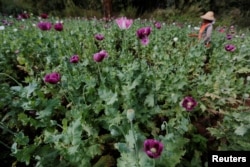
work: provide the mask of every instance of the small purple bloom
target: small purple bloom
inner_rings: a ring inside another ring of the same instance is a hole
[[[20,17],[23,19],[28,19],[30,17],[28,13],[23,13],[19,15],[21,16]]]
[[[104,50],[102,50],[99,52],[94,54],[93,57],[94,61],[99,62],[103,61],[104,58],[108,57],[108,53]]]
[[[149,43],[149,38],[147,37],[143,37],[145,38],[140,39],[142,45],[148,45]]]
[[[54,73],[47,74],[45,75],[44,80],[44,81],[51,84],[55,84],[59,82],[61,78],[60,74],[56,72],[52,72]]]
[[[77,55],[73,55],[72,57],[71,55],[70,62],[73,63],[78,63],[79,61],[79,56]]]
[[[62,31],[63,29],[63,24],[61,23],[57,23],[54,25],[54,29],[57,31]]]
[[[41,30],[46,31],[51,29],[52,28],[52,24],[49,22],[40,22],[40,24],[39,22],[37,26],[41,29]]]
[[[105,37],[101,34],[96,34],[95,37],[96,40],[102,41],[104,38]]]
[[[226,38],[228,39],[226,40],[230,40],[234,37],[230,34],[227,34]]]
[[[187,111],[191,111],[192,110],[197,106],[197,102],[196,101],[193,97],[189,96],[185,97],[181,102],[181,106],[185,108]]]
[[[48,18],[48,14],[44,13],[43,13],[39,16],[43,19],[47,19]]]
[[[159,22],[157,22],[154,24],[157,29],[161,29],[161,23]]]
[[[160,141],[153,139],[148,139],[144,141],[144,150],[147,155],[151,158],[159,158],[163,150],[164,145]]]
[[[226,44],[225,46],[225,50],[231,52],[232,52],[236,50],[236,47],[232,44]]]
[[[132,19],[128,19],[125,17],[121,17],[115,20],[120,29],[129,29],[133,23],[133,20]]]

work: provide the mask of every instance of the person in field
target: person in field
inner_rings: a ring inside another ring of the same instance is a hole
[[[199,30],[199,33],[197,34],[189,34],[190,37],[196,37],[205,44],[205,46],[209,48],[211,44],[211,38],[213,29],[213,25],[215,21],[214,14],[214,12],[210,11],[208,11],[208,12],[201,16],[200,16],[203,20]]]

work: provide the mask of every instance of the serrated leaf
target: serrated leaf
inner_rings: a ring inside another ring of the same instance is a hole
[[[129,91],[130,90],[134,89],[137,85],[139,85],[141,77],[140,75],[139,77],[138,77],[133,81],[131,85],[128,86]]]
[[[154,94],[151,94],[147,95],[145,100],[144,103],[146,105],[149,107],[153,107],[155,102],[154,101]]]
[[[248,126],[241,124],[241,126],[237,127],[234,132],[236,135],[242,136],[248,131],[249,127],[250,126]]]
[[[111,105],[118,100],[117,96],[118,96],[116,92],[114,94],[110,89],[109,91],[105,89],[99,89],[98,93],[101,99],[105,101],[107,105]]]

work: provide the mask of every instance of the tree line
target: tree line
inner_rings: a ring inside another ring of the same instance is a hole
[[[186,0],[48,0],[7,0],[0,0],[0,12],[5,14],[16,13],[23,11],[28,11],[37,14],[44,13],[48,13],[52,15],[63,16],[83,16],[90,17],[94,16],[105,17],[109,17],[116,16],[122,13],[124,14],[129,14],[135,17],[139,17],[146,13],[149,13],[155,10],[160,9],[170,9],[183,12],[181,13],[188,13],[192,15],[193,12],[197,17],[197,12],[203,13],[209,10],[213,10],[217,15],[228,14],[228,17],[245,17],[249,18],[250,14],[249,10],[250,2],[249,0]]]

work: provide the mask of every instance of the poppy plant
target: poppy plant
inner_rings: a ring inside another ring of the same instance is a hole
[[[181,102],[181,106],[185,108],[187,111],[191,111],[192,110],[197,106],[197,102],[196,101],[193,97],[189,96],[185,97]]]
[[[73,63],[78,63],[79,61],[79,56],[77,55],[73,55],[72,57],[71,55],[70,62]]]
[[[150,35],[151,31],[151,27],[145,27],[138,29],[136,33],[137,35],[137,36],[140,40],[143,45],[147,45],[149,43],[149,39],[148,36]]]
[[[54,25],[54,29],[57,31],[62,31],[63,29],[63,24],[61,23],[57,23]]]
[[[53,72],[49,74],[46,74],[44,78],[44,82],[50,83],[51,84],[55,84],[59,82],[61,78],[60,74],[56,72]]]
[[[102,34],[96,34],[95,37],[96,40],[101,41],[105,38],[104,37]]]
[[[226,44],[225,46],[225,50],[229,52],[232,52],[236,50],[236,47],[232,44]]]
[[[133,23],[133,20],[132,19],[128,19],[125,17],[121,17],[115,20],[120,29],[129,29]]]
[[[40,17],[43,19],[47,19],[48,18],[48,14],[44,13],[40,14]]]
[[[227,34],[226,36],[227,40],[230,40],[234,37],[230,34]]]
[[[94,61],[99,62],[103,61],[104,58],[108,57],[108,53],[104,50],[102,50],[99,52],[94,54],[93,57]]]
[[[41,29],[41,30],[46,31],[51,29],[52,28],[52,24],[49,22],[40,22],[40,24],[39,22],[37,26]]]
[[[147,155],[151,158],[156,159],[154,158],[159,158],[163,150],[164,145],[160,141],[153,139],[148,139],[144,141],[144,150]]]
[[[154,24],[157,29],[161,29],[161,23],[159,22],[155,22],[155,24]]]

